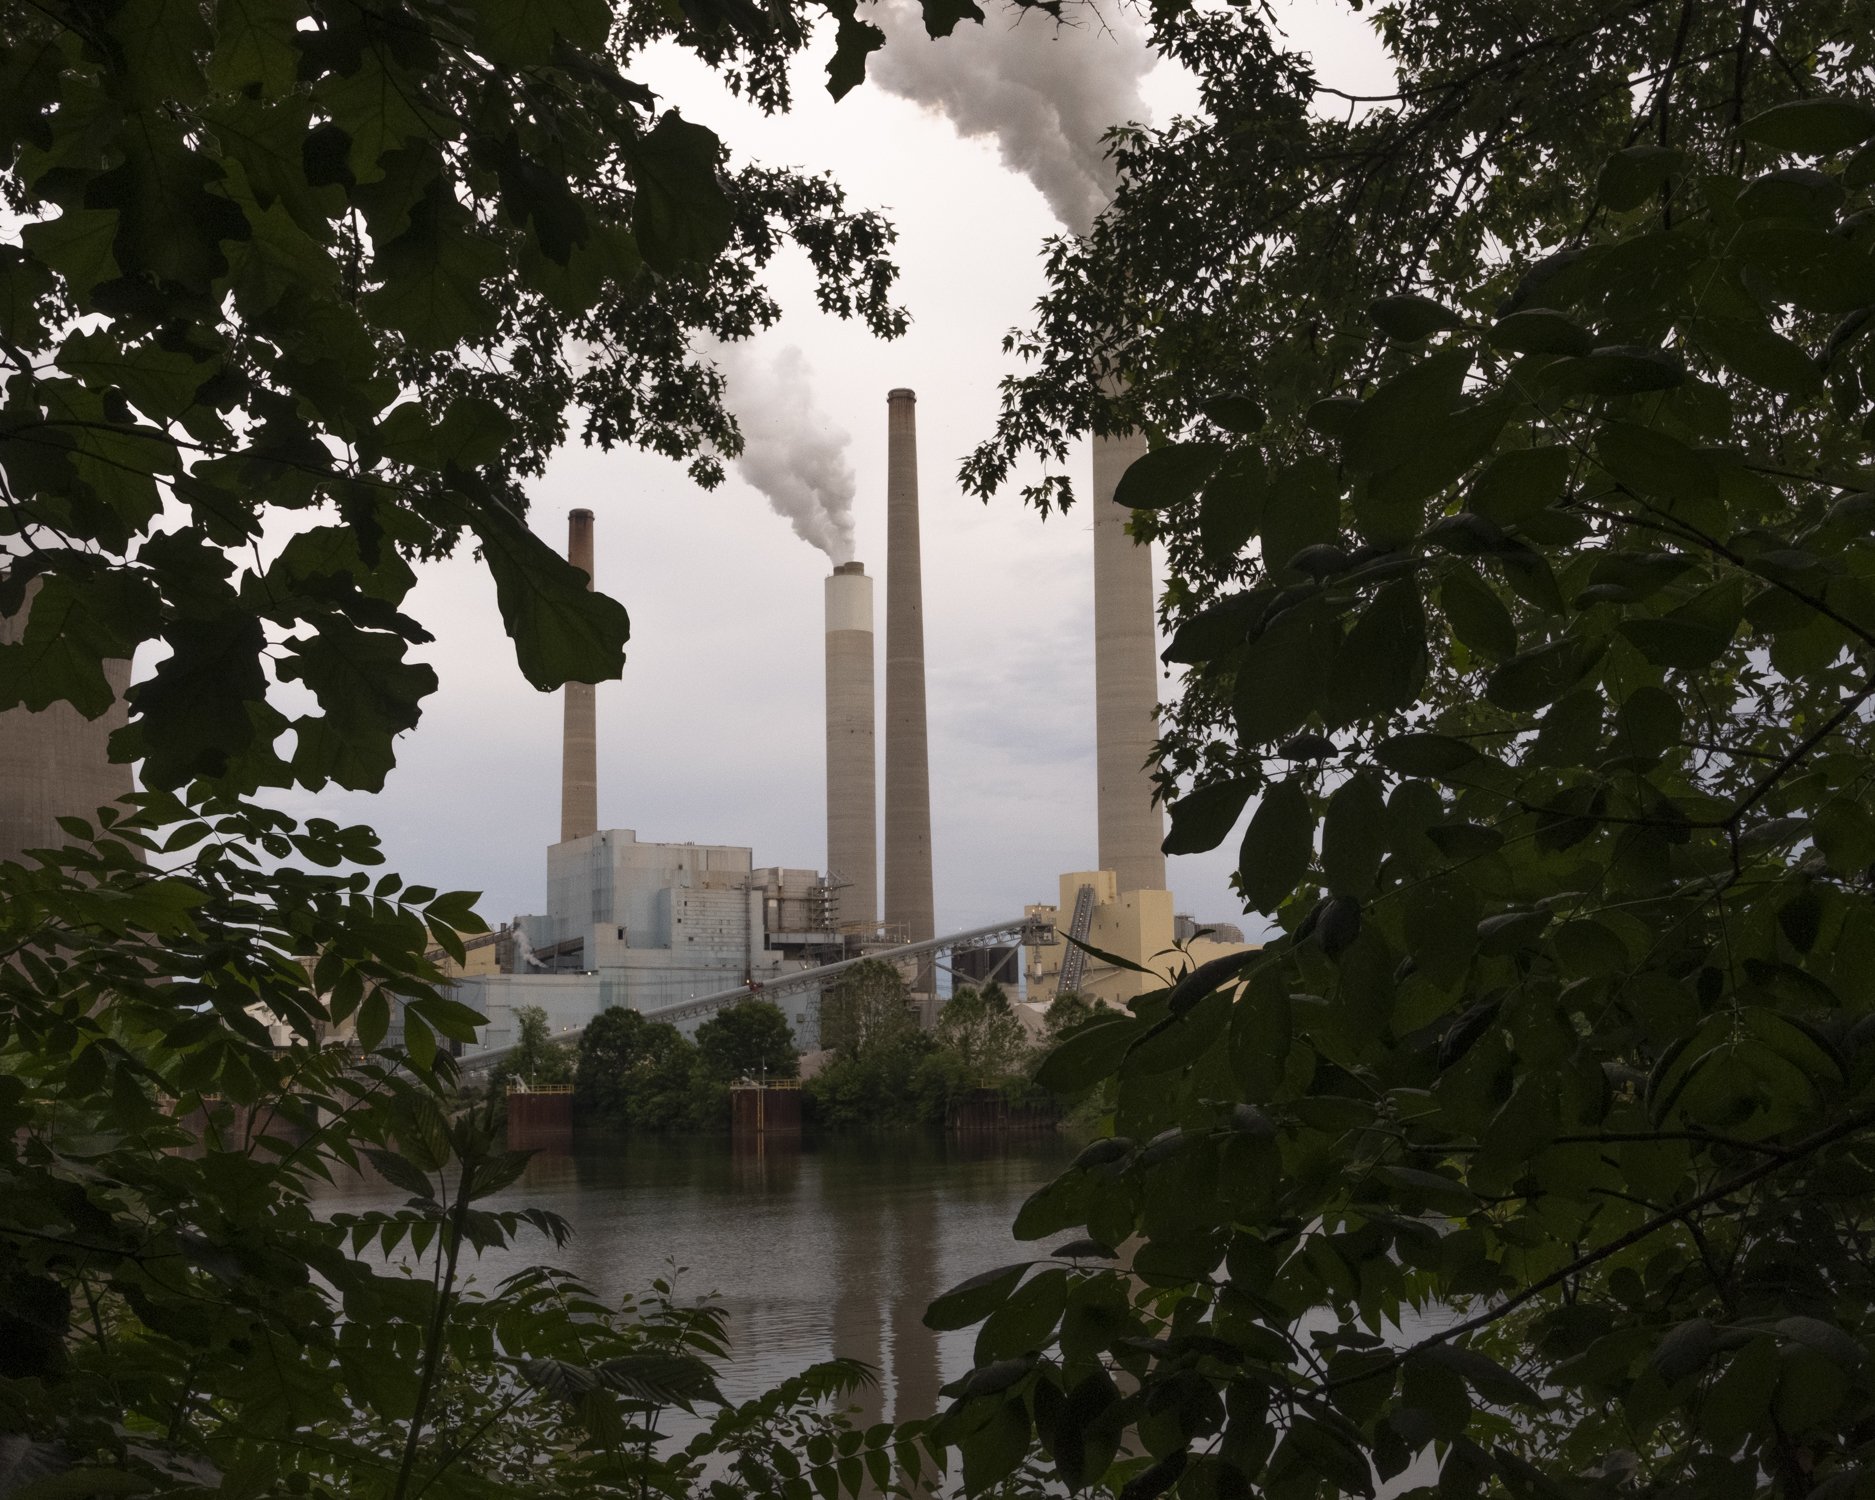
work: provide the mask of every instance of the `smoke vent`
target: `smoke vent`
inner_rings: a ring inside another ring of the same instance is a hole
[[[62,846],[70,840],[57,823],[58,816],[78,816],[95,823],[97,809],[135,791],[131,765],[111,763],[108,746],[110,734],[127,724],[126,694],[130,677],[129,660],[105,661],[104,671],[116,701],[95,720],[87,720],[68,703],[56,703],[37,713],[16,707],[0,714],[0,860],[17,860],[25,849]],[[0,644],[15,644],[24,633],[37,581],[28,586],[25,604],[12,617],[0,616]]]
[[[902,387],[888,392],[886,721],[884,914],[887,922],[901,926],[908,941],[922,941],[935,937],[915,412],[915,393]],[[921,971],[917,989],[930,990],[929,971]]]
[[[1157,735],[1157,669],[1154,596],[1150,547],[1137,545],[1124,529],[1130,513],[1113,501],[1121,474],[1147,450],[1143,434],[1093,439],[1094,583],[1097,768],[1097,823],[1100,867],[1115,872],[1119,890],[1163,890],[1166,883],[1163,810],[1153,799],[1153,748]]]
[[[827,852],[828,880],[839,888],[837,914],[842,923],[876,924],[878,915],[876,743],[875,732],[875,653],[873,623],[873,584],[859,561],[837,565],[825,584]]]
[[[564,688],[564,719],[561,842],[588,836],[597,832],[596,687],[590,683],[568,682]],[[593,512],[584,508],[569,511],[568,562],[586,573],[588,590],[594,585]]]

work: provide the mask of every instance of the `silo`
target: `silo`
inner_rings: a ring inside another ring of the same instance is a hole
[[[135,791],[132,766],[109,761],[108,737],[128,722],[125,696],[131,674],[127,659],[104,662],[104,672],[116,699],[97,719],[87,720],[68,703],[56,703],[37,713],[17,707],[0,713],[0,860],[18,859],[27,848],[60,846],[70,841],[55,821],[62,815],[83,817],[95,825],[97,809]],[[0,618],[0,643],[11,644],[21,639],[37,585],[29,585],[25,604],[15,616]]]
[[[914,942],[935,937],[916,436],[915,392],[901,388],[888,392],[886,721],[884,917]],[[918,988],[929,989],[931,971],[921,968]]]
[[[1153,746],[1157,736],[1157,671],[1154,593],[1150,546],[1137,545],[1124,529],[1131,512],[1113,502],[1120,476],[1148,449],[1143,434],[1093,439],[1095,674],[1097,758],[1097,825],[1100,868],[1114,871],[1120,891],[1166,888],[1163,809],[1153,800]]]
[[[564,687],[564,713],[561,842],[596,834],[598,824],[597,797],[596,690],[591,683],[568,682]],[[587,589],[593,588],[593,512],[584,508],[569,511],[568,562],[587,573]]]
[[[872,579],[865,575],[863,564],[856,561],[838,564],[825,584],[827,859],[828,878],[838,889],[838,919],[843,923],[875,924],[878,911],[876,743],[875,732],[875,658]]]

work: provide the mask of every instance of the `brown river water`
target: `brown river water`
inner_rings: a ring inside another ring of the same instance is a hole
[[[1071,1160],[1076,1145],[1054,1135],[959,1140],[912,1134],[872,1138],[766,1138],[758,1143],[648,1137],[583,1138],[569,1151],[541,1151],[518,1181],[486,1206],[538,1205],[562,1216],[574,1234],[561,1250],[531,1231],[509,1251],[486,1254],[472,1266],[477,1284],[490,1289],[505,1275],[541,1262],[573,1272],[606,1301],[644,1292],[676,1265],[679,1300],[714,1292],[727,1313],[732,1358],[719,1383],[732,1401],[749,1398],[813,1362],[836,1354],[861,1360],[879,1371],[879,1386],[857,1400],[866,1422],[930,1414],[940,1404],[939,1387],[970,1369],[973,1332],[932,1333],[920,1319],[934,1297],[974,1273],[1045,1252],[1052,1242],[1019,1245],[1009,1229],[1024,1199]],[[355,1180],[321,1194],[328,1212],[397,1207],[405,1196],[384,1183]]]

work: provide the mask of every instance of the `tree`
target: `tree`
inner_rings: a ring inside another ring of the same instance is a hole
[[[206,774],[229,786],[381,787],[395,735],[414,726],[435,674],[406,655],[430,637],[403,609],[415,562],[471,542],[488,565],[523,674],[541,689],[618,675],[627,614],[527,529],[525,487],[578,419],[582,438],[684,456],[707,485],[741,445],[714,366],[689,354],[695,338],[742,339],[780,316],[761,275],[785,242],[807,254],[821,304],[890,337],[906,325],[891,301],[890,225],[851,210],[828,178],[727,163],[722,143],[629,76],[644,46],[668,35],[700,54],[767,109],[786,107],[785,63],[809,40],[804,16],[787,6],[614,16],[604,0],[576,0],[523,25],[506,2],[331,5],[322,0],[178,11],[157,0],[126,0],[108,10],[59,3],[8,12],[0,77],[0,186],[21,230],[0,258],[5,502],[0,521],[10,557],[0,611],[16,614],[28,583],[40,584],[24,641],[0,653],[0,708],[65,700],[93,718],[112,700],[100,663],[154,644],[168,653],[132,695],[133,721],[116,748],[152,788],[177,789]],[[324,510],[268,563],[251,549],[265,527]],[[290,680],[313,700],[291,719],[274,701]]]
[[[786,63],[809,42],[813,10],[707,1],[676,11],[570,4],[52,2],[0,19],[0,187],[12,232],[0,250],[0,614],[31,607],[22,641],[0,649],[0,709],[66,701],[94,719],[112,704],[105,664],[143,649],[155,661],[112,752],[143,767],[135,808],[65,821],[70,848],[0,870],[0,1437],[8,1479],[54,1491],[393,1496],[693,1492],[711,1464],[801,1475],[792,1446],[844,1432],[825,1406],[853,1387],[850,1367],[824,1368],[719,1416],[686,1453],[668,1461],[649,1445],[662,1409],[717,1398],[693,1347],[650,1312],[607,1313],[570,1277],[527,1272],[491,1296],[464,1284],[465,1255],[565,1229],[549,1214],[488,1206],[525,1163],[496,1149],[491,1118],[460,1107],[440,1037],[467,1041],[479,1019],[443,994],[430,943],[461,961],[474,901],[385,874],[370,830],[284,816],[249,799],[258,787],[379,787],[436,678],[409,653],[430,637],[404,609],[418,563],[468,542],[488,566],[523,675],[542,689],[619,674],[628,618],[525,526],[525,486],[569,431],[687,458],[706,485],[739,444],[714,368],[686,353],[701,336],[742,339],[780,314],[762,275],[785,242],[806,253],[821,306],[895,333],[889,224],[847,206],[829,179],[728,163],[721,143],[628,75],[654,41],[686,46],[766,109],[786,107]],[[400,1210],[331,1217],[314,1210],[312,1185],[367,1161],[411,1197]],[[848,12],[836,35],[833,88],[852,87],[880,34]],[[927,28],[944,32],[973,5],[934,0]]]
[[[723,1009],[698,1027],[696,1038],[697,1061],[702,1077],[723,1084],[744,1078],[793,1078],[798,1070],[798,1056],[785,1014],[772,1002],[751,1000]]]
[[[1065,991],[1054,996],[1043,1015],[1047,1034],[1050,1039],[1058,1039],[1083,1022],[1100,1013],[1096,1005],[1075,991]]]
[[[1040,1071],[1060,1088],[1113,1087],[1112,1128],[1017,1218],[1020,1237],[1087,1236],[1054,1259],[966,1283],[932,1306],[935,1327],[982,1325],[963,1398],[939,1427],[963,1448],[966,1487],[986,1490],[1038,1443],[1069,1486],[1126,1484],[1128,1494],[1366,1494],[1417,1462],[1442,1494],[1848,1494],[1868,1482],[1875,1295],[1863,1249],[1875,1166],[1870,764],[1875,555],[1870,545],[1874,130],[1866,17],[1815,3],[1515,6],[1440,0],[1375,12],[1401,81],[1386,99],[1340,98],[1245,9],[1157,14],[1159,44],[1198,71],[1204,109],[1162,131],[1121,135],[1122,189],[1090,238],[1056,244],[1028,372],[1008,385],[1000,430],[965,469],[980,488],[1078,430],[1147,430],[1154,444],[1121,483],[1137,535],[1166,545],[1169,659],[1186,673],[1163,737],[1173,853],[1216,847],[1254,801],[1236,883],[1278,929],[1265,951],[1223,959],[1070,1034]],[[1068,498],[1057,474],[1034,491],[1044,505]]]
[[[956,1057],[964,1087],[977,1088],[994,1084],[1014,1071],[1028,1049],[1027,1034],[1000,986],[992,983],[979,990],[967,986],[953,994],[939,1013],[936,1029],[937,1046]]]
[[[845,971],[837,984],[823,995],[820,1008],[820,1033],[822,1046],[856,1058],[899,1047],[918,1028],[903,977],[892,964],[870,958]]]
[[[641,1130],[664,1130],[690,1123],[693,1115],[692,1076],[696,1059],[695,1049],[672,1024],[648,1020],[639,1010],[616,1005],[601,1012],[580,1034],[575,1082],[576,1107],[615,1124]]]
[[[494,1081],[499,1085],[515,1079],[530,1085],[557,1084],[571,1081],[574,1067],[573,1053],[567,1044],[553,1038],[547,1013],[539,1006],[523,1005],[513,1011],[515,1035],[513,1050],[494,1069]]]

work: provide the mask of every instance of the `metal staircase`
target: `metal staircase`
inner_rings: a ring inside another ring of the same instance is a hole
[[[1082,884],[1078,890],[1068,932],[1070,942],[1061,964],[1057,986],[1057,994],[1077,992],[1082,981],[1087,951],[1078,944],[1084,944],[1088,938],[1094,906],[1094,888],[1092,884]]]

